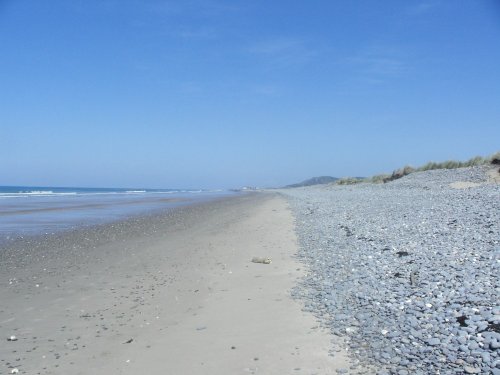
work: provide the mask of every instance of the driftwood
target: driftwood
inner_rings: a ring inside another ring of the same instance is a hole
[[[270,258],[264,257],[253,257],[251,261],[254,263],[270,264],[272,262]]]

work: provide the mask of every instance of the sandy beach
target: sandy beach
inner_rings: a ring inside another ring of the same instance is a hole
[[[181,374],[335,374],[336,370],[348,366],[343,351],[329,357],[331,335],[320,328],[312,314],[302,311],[301,302],[290,298],[290,291],[307,270],[296,260],[297,246],[293,217],[285,200],[275,194],[253,194],[176,209],[167,214],[144,217],[56,235],[18,241],[1,251],[0,372],[7,374],[18,368],[20,374],[127,374],[150,373]],[[272,264],[252,263],[252,257],[270,257]]]

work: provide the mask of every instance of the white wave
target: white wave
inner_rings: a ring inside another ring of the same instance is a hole
[[[75,195],[78,193],[74,192],[55,192],[47,190],[48,191],[42,191],[35,190],[33,191],[9,192],[10,193],[0,193],[0,198],[15,198],[19,197],[40,196],[60,196]]]
[[[149,192],[152,194],[171,194],[178,193],[181,191],[177,191],[171,190],[173,191],[157,191]]]
[[[52,190],[30,190],[15,192],[0,192],[0,199],[5,198],[49,197],[76,196],[80,197],[89,196],[118,196],[140,194],[153,194],[157,195],[174,194],[194,194],[218,192],[223,190],[203,190],[178,190],[158,191],[136,190],[116,191],[84,192],[86,191],[78,192],[55,192]]]
[[[44,191],[46,190],[36,190],[32,191],[20,192],[20,194],[33,195],[47,195],[54,194],[54,192],[50,190]]]

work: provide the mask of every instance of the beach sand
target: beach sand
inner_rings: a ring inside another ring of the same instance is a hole
[[[335,374],[338,368],[348,368],[345,352],[329,356],[332,336],[320,328],[312,315],[302,311],[301,302],[290,299],[290,291],[307,269],[293,258],[297,251],[293,217],[284,199],[272,194],[252,194],[178,209],[169,214],[140,218],[59,235],[20,241],[3,250],[0,256],[1,285],[0,294],[0,373],[10,373],[14,367],[22,374],[132,374],[151,373],[174,374]],[[252,263],[252,257],[270,257],[272,264]],[[12,335],[17,336],[15,341],[6,340]]]

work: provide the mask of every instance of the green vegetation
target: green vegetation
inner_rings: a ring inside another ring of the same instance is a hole
[[[366,182],[375,183],[384,183],[385,179],[389,178],[391,176],[388,174],[380,174],[368,178],[367,177]]]
[[[449,160],[441,163],[430,162],[416,169],[416,171],[424,171],[438,169],[451,169],[467,167],[478,166],[490,163],[493,157],[485,158],[479,156],[475,156],[477,157],[472,158],[467,161],[463,162]]]
[[[437,163],[438,162],[429,162],[422,166],[415,168],[408,165],[402,168],[395,170],[391,175],[387,174],[381,174],[366,178],[345,177],[338,180],[333,184],[340,185],[351,185],[361,183],[383,183],[392,181],[400,178],[412,173],[417,172],[440,169],[452,169],[479,166],[489,164],[493,162],[493,160],[500,160],[500,151],[488,157],[483,157],[477,156],[463,162],[451,160]]]

